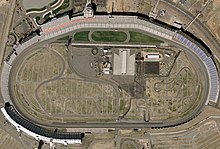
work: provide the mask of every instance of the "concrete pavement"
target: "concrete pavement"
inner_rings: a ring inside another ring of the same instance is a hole
[[[156,127],[168,127],[182,124],[190,120],[199,114],[202,110],[208,99],[209,101],[210,83],[211,80],[209,76],[213,74],[206,70],[209,68],[203,60],[208,58],[208,56],[203,54],[200,48],[196,48],[196,53],[190,48],[192,44],[188,40],[181,37],[179,41],[177,39],[178,34],[175,32],[149,22],[141,20],[136,17],[132,16],[114,16],[112,19],[107,16],[96,16],[93,18],[86,19],[81,16],[73,18],[70,21],[66,16],[48,23],[42,26],[42,31],[41,36],[37,36],[23,44],[18,46],[17,50],[18,56],[11,57],[8,63],[5,64],[4,67],[9,67],[6,65],[13,65],[13,60],[19,59],[19,55],[22,54],[30,48],[34,48],[53,39],[68,33],[75,30],[84,29],[101,28],[99,29],[108,28],[113,28],[134,29],[138,28],[138,29],[168,41],[171,43],[176,45],[187,51],[193,56],[195,61],[197,61],[198,67],[200,67],[205,75],[205,82],[206,92],[203,100],[196,108],[192,113],[181,119],[173,122],[153,123],[154,122],[142,123],[127,123],[123,122],[101,123],[54,123],[47,126],[52,127],[69,127],[92,128],[90,127],[99,128],[122,128],[133,128]],[[2,79],[2,92],[8,89],[8,83]],[[10,94],[6,92],[3,96],[6,101],[10,98]],[[3,76],[7,80],[10,78],[7,76],[10,72],[9,68]],[[107,46],[119,46],[114,44],[110,44]],[[78,43],[79,47],[80,45],[86,45],[83,43]],[[89,47],[93,44],[88,44]],[[194,45],[193,47],[197,47],[199,46]],[[199,54],[202,53],[202,55]]]

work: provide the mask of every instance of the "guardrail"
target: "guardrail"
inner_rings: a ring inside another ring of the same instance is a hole
[[[189,49],[190,49],[203,61],[207,68],[210,79],[210,92],[206,103],[207,105],[209,101],[211,101],[215,103],[217,103],[219,92],[219,86],[218,73],[215,65],[211,57],[208,57],[202,49],[191,41],[184,37],[183,35],[176,33],[174,37],[174,39],[175,39],[181,43]]]
[[[158,26],[147,21],[142,19],[141,20],[137,17],[131,16],[118,16],[111,18],[107,16],[95,16],[94,18],[86,19],[80,16],[70,19],[68,15],[60,18],[60,20],[54,20],[45,24],[41,26],[42,28],[41,36],[35,36],[29,40],[23,43],[18,45],[14,48],[14,52],[11,52],[4,63],[1,78],[1,89],[3,98],[5,102],[9,102],[13,104],[10,99],[8,88],[8,83],[10,71],[12,67],[12,63],[21,52],[34,44],[36,44],[59,36],[78,29],[87,28],[116,28],[139,29],[164,39],[174,41],[185,46],[187,48],[194,52],[204,63],[208,71],[210,83],[210,90],[208,98],[206,104],[210,101],[216,103],[218,98],[219,86],[217,70],[213,61],[211,57],[207,56],[205,52],[197,45],[199,43],[194,43],[182,35],[172,30],[169,30],[160,26]],[[68,133],[60,133],[61,138],[57,136],[57,133],[51,132],[42,128],[40,128],[36,125],[26,120],[20,115],[16,111],[13,106],[9,106],[1,109],[3,113],[7,120],[15,126],[17,130],[22,131],[36,138],[44,139],[46,141],[51,141],[51,139],[56,142],[66,144],[68,140],[65,135],[70,136],[72,135]],[[195,114],[183,119],[182,121],[178,121],[178,124],[170,125],[175,126],[186,122],[190,120],[201,112],[201,106]],[[69,143],[81,142],[77,138],[77,141],[69,140]],[[160,128],[165,127],[163,123]],[[167,127],[170,127],[168,124]]]
[[[33,137],[37,140],[41,140],[47,142],[60,143],[65,145],[70,144],[81,144],[82,142],[82,138],[84,137],[84,133],[76,132],[58,132],[49,130],[45,128],[39,126],[29,121],[24,118],[16,111],[12,105],[7,105],[7,102],[6,105],[3,109],[2,107],[1,110],[6,119],[20,132],[21,131]]]

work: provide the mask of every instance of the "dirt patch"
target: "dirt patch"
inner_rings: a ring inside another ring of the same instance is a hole
[[[219,32],[220,24],[219,25],[220,16],[219,18],[220,12],[218,12],[212,17],[211,18],[207,23],[208,26],[212,32],[212,33],[218,37],[219,40],[220,38],[220,30]]]
[[[3,5],[7,4],[8,2],[9,4],[8,0],[1,0],[0,3],[0,7]]]
[[[95,141],[90,145],[89,149],[113,149],[114,147],[114,141],[113,140],[109,141],[111,140],[105,140],[101,141]]]
[[[137,11],[138,1],[139,0],[107,0],[107,12],[113,12],[111,11],[120,12],[133,12]]]

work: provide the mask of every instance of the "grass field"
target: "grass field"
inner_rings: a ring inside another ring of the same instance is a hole
[[[95,31],[92,35],[92,39],[98,42],[124,42],[127,38],[127,37],[126,33],[122,32],[110,31]]]
[[[40,16],[37,16],[35,17],[37,24],[40,19]]]
[[[92,33],[91,37],[94,41],[99,42],[125,42],[127,38],[127,36],[125,32],[119,31],[96,31]],[[138,32],[134,32],[130,31],[129,33],[130,33],[131,38],[129,42],[140,43],[156,44],[163,43],[163,41],[157,39],[152,37]],[[91,31],[82,31],[80,32],[76,32],[74,35],[74,41],[89,41],[89,32]],[[63,38],[59,40],[68,40],[67,38]]]
[[[138,32],[134,32],[130,31],[129,34],[130,32],[130,41],[128,42],[136,42],[145,43],[156,44],[163,43],[163,41],[157,39],[152,37],[145,34],[140,33]]]
[[[83,32],[79,32],[75,33],[74,38],[75,41],[89,41],[88,35],[89,33],[89,31],[81,31]]]
[[[117,95],[113,87],[107,84],[84,81],[80,79],[75,79],[62,74],[67,71],[65,65],[66,54],[64,46],[55,46],[49,50],[42,48],[35,52],[27,56],[25,63],[21,65],[17,72],[17,78],[18,82],[14,88],[15,92],[15,95],[18,100],[16,100],[17,104],[26,112],[40,120],[45,121],[49,120],[52,121],[56,121],[62,119],[62,121],[75,121],[79,120],[83,117],[91,120],[98,119],[105,121],[107,119],[112,119],[116,112],[117,108]],[[60,77],[56,78],[60,74],[64,76]],[[68,75],[71,76],[71,70]],[[55,80],[51,79],[55,77]]]
[[[50,18],[51,13],[50,12],[44,16],[45,21],[46,20]]]

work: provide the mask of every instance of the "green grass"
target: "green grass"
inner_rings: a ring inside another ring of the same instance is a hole
[[[158,49],[148,48],[149,49],[145,49],[142,51],[149,52],[159,52],[160,53]]]
[[[160,40],[152,37],[145,34],[144,34],[137,32],[131,32],[133,31],[129,32],[130,34],[130,41],[128,42],[137,42],[142,43],[157,44],[162,43],[164,42]]]
[[[36,16],[35,18],[37,23],[39,22],[40,18],[40,16]]]
[[[51,12],[55,13],[53,14],[58,14],[59,11],[60,13],[60,11],[68,8],[70,4],[70,0],[64,0],[63,4],[59,7]]]
[[[124,42],[127,38],[127,37],[126,33],[118,31],[95,31],[94,33],[93,31],[92,38],[93,40],[99,42]]]
[[[123,112],[124,112],[125,106],[125,102],[123,98],[121,101],[120,99],[120,111]]]
[[[50,18],[51,13],[50,12],[44,16],[45,21],[46,20]]]
[[[89,41],[88,37],[89,31],[81,31],[83,32],[79,32],[75,33],[74,38],[75,41]]]

